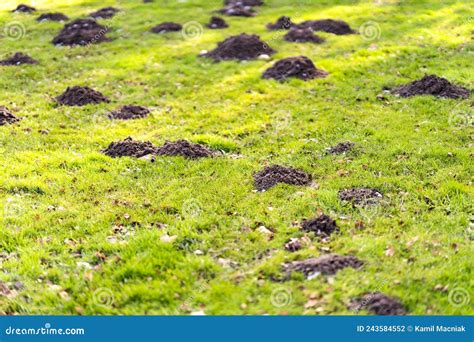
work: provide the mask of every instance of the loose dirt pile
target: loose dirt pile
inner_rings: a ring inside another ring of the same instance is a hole
[[[114,158],[121,157],[134,157],[139,158],[151,154],[156,154],[157,147],[152,144],[153,143],[146,141],[147,142],[135,141],[130,137],[129,137],[122,141],[113,142],[105,149],[100,152],[106,155]]]
[[[121,10],[118,9],[113,7],[106,7],[90,14],[89,16],[95,19],[105,19],[112,18],[117,13]]]
[[[382,193],[375,189],[365,188],[355,188],[351,189],[346,189],[339,192],[339,198],[344,201],[348,201],[353,203],[353,205],[371,205],[375,204],[383,197]]]
[[[376,315],[406,315],[406,309],[403,304],[399,302],[399,300],[378,292],[366,294],[359,298],[352,299],[350,306],[349,304],[349,309],[358,311],[362,309],[366,309]]]
[[[272,30],[288,30],[296,25],[292,22],[290,17],[285,16],[281,16],[275,23],[270,23],[266,25],[267,29]]]
[[[325,40],[319,36],[315,35],[313,30],[308,28],[309,29],[293,29],[291,30],[284,36],[284,40],[291,42],[300,42],[298,43],[307,42],[311,42],[317,44],[323,43]]]
[[[213,16],[210,21],[206,26],[207,27],[211,29],[221,29],[229,27],[225,20],[219,17]]]
[[[109,114],[109,118],[112,119],[127,120],[143,118],[149,115],[150,111],[148,108],[142,106],[132,105],[125,105],[118,109],[113,111]]]
[[[78,19],[66,25],[60,32],[58,36],[53,39],[53,44],[58,45],[66,45],[70,46],[77,45],[87,45],[93,43],[99,43],[104,42],[109,40],[106,35],[108,28],[99,24],[93,19]]]
[[[2,106],[0,106],[0,126],[6,125],[8,124],[12,124],[16,122],[21,120],[21,119],[12,114],[6,107]]]
[[[297,169],[284,167],[279,165],[271,165],[273,166],[266,167],[261,171],[253,175],[254,179],[255,188],[260,191],[264,191],[269,189],[279,183],[283,183],[291,185],[299,185],[297,186],[307,185],[311,182],[312,176],[308,174],[303,171]]]
[[[305,21],[297,25],[297,28],[304,29],[310,28],[314,31],[322,31],[335,34],[337,35],[341,35],[354,34],[355,32],[347,23],[341,20],[325,19],[321,20],[315,20]]]
[[[215,156],[217,153],[211,150],[207,147],[203,145],[199,144],[192,143],[185,140],[179,140],[175,142],[166,141],[164,145],[158,148],[156,154],[163,156],[181,156],[192,159],[211,157]]]
[[[0,61],[0,65],[7,66],[13,66],[25,64],[38,64],[38,61],[35,60],[27,55],[24,54],[20,52],[16,52],[13,56],[6,59]]]
[[[239,34],[241,35],[232,36],[219,43],[218,44],[217,48],[201,56],[211,58],[217,61],[237,59],[238,60],[249,60],[258,58],[261,54],[271,55],[277,52],[270,47],[256,35]]]
[[[87,87],[73,86],[75,87],[68,87],[64,93],[56,97],[56,101],[61,105],[74,106],[82,106],[90,104],[97,104],[105,102],[110,102],[109,99],[99,92]]]
[[[312,258],[300,261],[296,261],[282,265],[285,273],[290,274],[293,272],[302,272],[309,280],[320,274],[328,275],[332,275],[345,268],[350,267],[355,269],[360,268],[364,263],[354,256],[345,256],[332,254],[328,254],[317,258]]]
[[[69,19],[67,16],[62,13],[44,13],[46,14],[41,14],[37,19],[37,21],[41,22],[44,21],[68,21]]]
[[[338,230],[335,219],[334,221],[331,217],[323,214],[319,216],[308,220],[303,220],[301,226],[304,231],[310,232],[314,232],[318,236],[327,237]]]
[[[471,91],[463,87],[452,84],[447,79],[433,75],[427,75],[420,79],[405,85],[395,88],[392,92],[397,95],[404,97],[408,97],[420,95],[430,95],[455,99],[460,98],[466,98],[470,96]]]
[[[229,16],[251,17],[255,16],[255,12],[251,6],[237,5],[237,3],[236,5],[231,4],[217,11],[219,13]]]
[[[177,23],[169,22],[164,22],[156,26],[151,29],[151,32],[160,34],[170,32],[177,31],[181,31],[182,29],[182,25]]]
[[[18,7],[11,12],[18,13],[29,13],[36,12],[36,9],[27,5],[21,4],[17,6]]]
[[[225,0],[224,3],[226,5],[234,5],[253,6],[260,6],[264,4],[262,0]]]
[[[283,59],[277,62],[270,68],[265,71],[263,75],[263,79],[268,79],[285,80],[286,78],[293,77],[298,78],[304,80],[308,80],[316,78],[322,78],[327,77],[328,73],[322,70],[316,68],[312,61],[308,58],[304,56],[300,56],[296,57],[292,57]]]
[[[326,148],[327,153],[332,154],[342,154],[348,152],[356,145],[352,142],[346,141],[348,142],[343,142],[339,143],[336,145],[327,149]]]

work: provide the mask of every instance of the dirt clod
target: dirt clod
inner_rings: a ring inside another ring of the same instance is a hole
[[[169,22],[164,22],[157,25],[151,29],[151,32],[159,34],[176,31],[181,31],[182,29],[182,25],[177,23]]]
[[[342,35],[353,34],[356,32],[350,28],[349,24],[341,20],[325,19],[321,20],[313,20],[305,21],[297,25],[297,27],[302,29],[306,28],[310,28],[314,31],[322,31],[338,35]]]
[[[336,274],[339,270],[349,267],[356,269],[362,266],[364,262],[353,256],[346,256],[333,254],[329,254],[316,258],[312,258],[300,261],[291,262],[283,265],[283,271],[290,275],[293,272],[302,272],[309,279],[311,279],[319,274],[330,275]]]
[[[109,118],[111,119],[128,120],[133,119],[137,119],[145,117],[151,112],[148,108],[142,106],[132,105],[126,105],[113,111],[109,114]]]
[[[255,188],[260,191],[264,191],[269,189],[279,183],[283,183],[291,185],[299,185],[297,186],[307,185],[311,182],[312,176],[300,170],[292,168],[280,166],[281,165],[273,165],[264,168],[263,170],[259,172],[254,174],[254,180]]]
[[[98,104],[104,102],[110,102],[109,99],[99,92],[92,89],[88,87],[75,86],[73,87],[68,87],[64,93],[56,97],[56,101],[61,105],[74,106],[82,106],[90,104]]]
[[[376,315],[406,315],[406,309],[402,303],[396,298],[391,297],[382,293],[375,292],[373,293],[367,293],[361,297],[352,299],[350,304],[349,309],[358,311],[362,309],[365,309],[372,313]]]
[[[206,26],[207,27],[211,29],[221,29],[229,27],[225,20],[219,17],[215,16],[213,16],[210,21]]]
[[[319,36],[315,35],[313,30],[308,28],[309,29],[293,29],[288,32],[284,37],[284,40],[291,42],[296,42],[300,43],[307,42],[311,42],[317,44],[323,43],[325,40]]]
[[[264,72],[263,77],[264,79],[268,79],[272,78],[278,80],[284,80],[290,77],[295,77],[304,80],[308,80],[316,78],[322,78],[327,76],[329,74],[327,72],[316,68],[312,61],[308,58],[304,56],[299,56],[297,57],[292,57],[283,59],[277,62],[271,67]]]
[[[185,140],[179,140],[175,142],[166,141],[164,145],[158,148],[156,154],[163,156],[181,156],[192,159],[211,157],[215,156],[217,153],[205,146],[200,144],[196,144]]]
[[[333,232],[339,231],[335,220],[330,217],[326,215],[322,214],[320,216],[305,220],[302,221],[301,226],[304,231],[310,232],[314,232],[317,236],[326,237],[330,236]]]
[[[2,106],[0,106],[0,126],[6,125],[8,124],[12,124],[21,120],[21,119],[12,114],[6,107]]]
[[[246,6],[239,4],[231,4],[217,11],[219,13],[229,16],[251,17],[255,16],[255,12],[251,6]]]
[[[292,252],[295,252],[299,250],[303,247],[303,244],[300,239],[296,238],[291,238],[284,246],[285,250]]]
[[[342,154],[347,152],[351,150],[356,145],[352,142],[348,141],[344,142],[342,142],[332,147],[326,149],[327,153],[332,154]]]
[[[239,34],[241,35],[232,36],[219,43],[218,44],[217,48],[201,56],[211,58],[217,61],[234,59],[241,60],[249,60],[258,58],[261,55],[271,55],[277,52],[270,47],[256,35]]]
[[[45,21],[68,21],[69,19],[67,16],[62,13],[43,13],[45,14],[41,14],[36,20],[40,22]]]
[[[33,7],[27,5],[21,4],[17,6],[18,7],[11,12],[18,13],[29,13],[36,12],[36,9]]]
[[[121,157],[134,157],[139,158],[147,155],[156,153],[157,147],[152,144],[152,143],[147,141],[143,142],[139,141],[134,141],[130,136],[122,141],[112,142],[107,148],[101,151],[106,155],[114,158]]]
[[[348,201],[353,203],[353,205],[371,205],[375,204],[383,197],[382,193],[375,189],[367,188],[355,188],[351,189],[347,189],[339,191],[339,198],[344,201]]]
[[[272,30],[288,30],[296,25],[292,22],[290,17],[284,16],[279,17],[276,22],[267,24],[267,29]]]
[[[117,13],[121,10],[118,9],[113,7],[106,7],[104,8],[103,8],[90,14],[89,16],[95,19],[105,19],[112,18]]]
[[[427,75],[420,79],[399,87],[395,88],[392,92],[397,95],[404,97],[408,97],[420,95],[430,95],[455,99],[460,98],[466,98],[470,96],[471,91],[463,87],[452,84],[447,79],[433,75]]]
[[[24,54],[20,52],[16,52],[13,56],[0,61],[0,65],[7,66],[13,66],[25,64],[38,64],[38,61],[35,60],[27,55]]]
[[[107,31],[108,33],[108,28],[99,24],[93,19],[78,19],[65,25],[58,35],[53,39],[53,44],[58,45],[66,45],[70,46],[79,45],[86,45],[94,43],[99,43],[104,42],[109,40],[106,36]]]

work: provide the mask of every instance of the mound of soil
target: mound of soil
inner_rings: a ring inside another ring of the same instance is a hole
[[[270,79],[283,80],[290,77],[295,77],[304,80],[308,80],[316,78],[322,78],[327,77],[328,73],[322,70],[316,68],[312,61],[308,58],[304,56],[299,56],[297,57],[292,57],[283,59],[277,62],[271,67],[264,72],[263,77],[265,79]]]
[[[111,119],[128,120],[133,119],[137,119],[145,117],[151,112],[148,108],[142,106],[132,105],[126,105],[114,111],[113,111],[109,114],[109,118]]]
[[[68,21],[69,19],[67,16],[62,13],[44,13],[46,14],[41,14],[37,19],[37,21],[41,22],[44,21]]]
[[[104,42],[109,40],[106,35],[108,28],[99,24],[93,19],[78,19],[65,25],[58,35],[53,39],[53,44],[58,45],[66,45],[70,46],[77,45],[85,45],[93,43],[99,43]]]
[[[27,5],[21,4],[17,6],[18,7],[11,12],[18,13],[29,13],[36,12],[36,9],[33,7]]]
[[[163,156],[181,156],[192,159],[211,157],[215,156],[216,152],[211,150],[207,147],[203,145],[199,144],[192,143],[185,140],[179,140],[175,142],[166,141],[164,145],[158,148],[156,154]]]
[[[221,29],[229,27],[225,20],[219,17],[213,16],[210,21],[206,26],[207,27],[211,29]]]
[[[350,304],[349,309],[358,311],[362,309],[365,309],[372,313],[376,315],[406,315],[406,309],[402,303],[397,299],[378,292],[365,294],[361,297],[353,299]]]
[[[320,274],[331,275],[336,274],[340,270],[349,267],[356,268],[354,269],[360,268],[364,263],[354,256],[345,256],[332,254],[328,254],[317,258],[312,258],[300,261],[296,261],[289,263],[283,265],[283,271],[290,275],[293,272],[302,272],[306,277],[310,279]]]
[[[16,52],[13,56],[6,59],[0,61],[0,65],[7,66],[13,66],[25,64],[38,64],[38,61],[35,60],[27,55],[24,54],[20,52]]]
[[[356,145],[352,142],[346,141],[348,142],[343,142],[339,143],[336,145],[327,149],[326,148],[327,153],[332,154],[342,154],[348,152]]]
[[[341,35],[354,34],[355,32],[347,23],[341,20],[324,19],[322,20],[315,20],[305,21],[297,25],[298,28],[309,28],[315,31],[322,31],[335,34],[337,35]]]
[[[181,31],[182,29],[182,25],[177,23],[169,22],[164,22],[156,26],[151,29],[151,32],[160,34],[163,33],[177,31]]]
[[[73,87],[68,87],[64,93],[56,97],[56,101],[61,105],[74,106],[82,106],[90,104],[98,104],[104,102],[110,102],[109,99],[99,92],[92,89],[88,87],[75,86]]]
[[[260,6],[264,4],[262,0],[225,0],[224,3],[226,5],[233,5],[252,6]]]
[[[234,5],[230,4],[216,12],[229,16],[251,17],[255,16],[255,12],[251,6],[237,5],[238,4]]]
[[[365,188],[355,188],[351,189],[347,189],[339,191],[339,198],[344,201],[348,201],[353,203],[353,205],[370,205],[375,204],[383,197],[382,193],[375,189]]]
[[[290,17],[284,16],[279,17],[276,22],[267,24],[267,29],[272,30],[288,30],[296,25],[292,22]]]
[[[0,106],[0,126],[6,125],[8,124],[12,124],[16,122],[21,120],[21,119],[12,114],[6,107],[2,106]]]
[[[263,170],[253,175],[254,179],[255,188],[260,191],[264,191],[269,189],[279,183],[283,183],[291,185],[299,185],[297,186],[307,185],[311,182],[312,176],[308,174],[303,171],[297,169],[284,167],[279,165],[273,165],[264,168]]]
[[[463,87],[452,84],[447,79],[433,75],[427,75],[420,79],[405,85],[395,88],[392,92],[397,95],[404,97],[408,97],[420,95],[430,95],[455,99],[460,98],[466,98],[470,96],[471,91]]]
[[[323,214],[319,216],[311,219],[301,221],[301,226],[304,231],[310,232],[314,232],[317,236],[327,237],[338,230],[335,219],[334,221],[331,217]]]
[[[326,40],[314,34],[313,30],[308,28],[309,29],[293,29],[288,32],[284,37],[284,40],[291,42],[310,42],[318,44],[322,43]]]
[[[241,60],[250,60],[258,58],[261,54],[271,55],[277,52],[270,47],[256,35],[239,34],[241,35],[232,36],[219,43],[218,44],[217,48],[201,56],[212,58],[217,61],[234,59]]]
[[[117,13],[121,10],[118,9],[113,7],[106,7],[90,14],[89,16],[95,19],[105,19],[112,18]]]
[[[130,137],[129,137],[122,141],[113,142],[105,149],[101,151],[104,154],[113,158],[122,157],[134,157],[139,158],[151,154],[156,154],[157,147],[152,144],[153,143],[146,141],[147,142],[135,141]]]

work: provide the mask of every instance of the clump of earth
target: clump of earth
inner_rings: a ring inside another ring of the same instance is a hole
[[[355,145],[353,142],[347,141],[346,142],[342,142],[332,147],[326,149],[327,153],[332,154],[342,154],[348,152],[353,149],[353,148]]]
[[[37,21],[41,22],[44,21],[68,21],[69,19],[67,16],[62,13],[43,13],[45,14],[41,14],[37,19]]]
[[[157,147],[148,141],[142,142],[133,140],[130,136],[122,141],[112,142],[106,149],[102,150],[102,153],[113,158],[122,157],[133,157],[140,158],[144,156],[156,153]]]
[[[151,29],[151,32],[159,34],[170,32],[182,31],[182,25],[177,23],[171,22],[164,22],[157,25]]]
[[[301,227],[303,231],[310,232],[314,232],[317,236],[326,237],[330,236],[333,233],[339,231],[335,220],[328,216],[324,214],[310,219],[302,220]]]
[[[21,119],[17,117],[9,111],[6,107],[2,106],[0,106],[0,126],[3,126],[8,124],[12,124],[21,120]]]
[[[404,305],[397,299],[384,294],[379,292],[375,292],[373,293],[367,293],[361,297],[352,299],[350,304],[349,309],[358,311],[364,309],[376,315],[406,315],[406,309]]]
[[[103,8],[90,14],[89,16],[95,19],[105,19],[112,18],[117,13],[121,10],[118,9],[113,7],[106,7],[104,8]]]
[[[101,93],[95,90],[88,87],[75,86],[73,87],[68,87],[65,92],[55,98],[57,102],[62,105],[73,106],[82,106],[90,104],[97,104],[105,102],[110,102],[108,98]]]
[[[221,29],[229,27],[225,20],[219,17],[215,16],[213,16],[210,21],[206,26],[207,27],[211,29]]]
[[[247,6],[239,4],[230,4],[216,12],[229,16],[251,17],[255,16],[255,12],[251,6]]]
[[[276,22],[267,24],[267,29],[272,30],[288,30],[295,26],[296,25],[292,22],[290,17],[286,16],[280,16],[282,17],[278,18]]]
[[[452,84],[447,79],[433,75],[427,75],[420,79],[396,88],[391,91],[395,94],[404,97],[408,97],[422,95],[430,95],[455,99],[460,98],[466,98],[470,96],[471,91],[463,87]]]
[[[180,140],[173,142],[168,141],[162,146],[157,149],[156,154],[163,156],[180,156],[192,159],[211,157],[216,156],[217,152],[212,150],[207,147],[203,145],[194,143],[184,140]]]
[[[212,58],[217,61],[237,59],[238,60],[249,60],[256,59],[262,55],[271,55],[277,52],[270,47],[256,35],[249,35],[244,33],[236,36],[232,36],[219,43],[216,49],[202,55],[204,57]]]
[[[284,40],[291,42],[299,42],[297,43],[309,42],[317,44],[323,43],[325,40],[319,36],[315,35],[313,30],[308,28],[304,29],[292,29],[284,36]]]
[[[316,78],[322,78],[327,76],[329,74],[327,72],[316,68],[312,61],[308,58],[304,56],[300,56],[296,57],[292,57],[283,59],[277,62],[271,67],[264,72],[263,77],[264,79],[268,79],[285,80],[286,78],[293,77],[298,78],[304,80],[308,80]]]
[[[305,21],[297,25],[297,28],[304,29],[311,29],[314,31],[321,31],[331,33],[338,35],[343,35],[354,34],[355,32],[347,23],[341,20],[325,19],[320,20],[313,20]]]
[[[383,194],[376,189],[366,188],[354,188],[350,189],[346,189],[339,192],[339,197],[341,200],[350,202],[354,205],[371,205],[376,204],[379,200],[383,198]]]
[[[363,262],[354,256],[346,256],[333,254],[329,254],[316,258],[312,258],[300,261],[296,261],[284,264],[283,267],[284,272],[289,275],[294,272],[302,272],[309,280],[321,274],[330,275],[336,274],[339,270],[350,267],[356,269],[360,268],[363,264]]]
[[[98,24],[95,20],[91,19],[78,19],[65,25],[58,35],[53,39],[53,44],[58,45],[66,45],[70,46],[79,45],[86,45],[94,43],[99,43],[104,42],[109,40],[106,36],[107,31],[108,33],[108,28],[102,25]]]
[[[15,53],[12,57],[10,57],[0,61],[0,65],[7,66],[15,66],[25,64],[38,64],[38,61],[35,60],[29,56],[20,52]]]
[[[148,108],[142,106],[132,105],[125,105],[113,111],[109,114],[109,118],[112,119],[126,120],[143,118],[149,115],[150,111]]]
[[[258,191],[263,191],[267,190],[271,188],[279,183],[285,183],[285,184],[301,186],[310,184],[312,180],[312,176],[304,172],[304,171],[288,167],[284,167],[279,165],[274,165],[265,167],[262,171],[258,172],[253,175],[255,187]]]
[[[29,13],[36,12],[36,9],[33,7],[27,5],[21,4],[17,6],[18,7],[11,12],[18,13]]]

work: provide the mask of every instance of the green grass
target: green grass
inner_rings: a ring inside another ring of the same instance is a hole
[[[9,284],[21,282],[25,287],[0,298],[0,312],[26,314],[164,314],[203,311],[207,314],[355,314],[346,308],[351,298],[375,290],[400,298],[411,314],[473,314],[472,151],[472,99],[461,101],[424,96],[405,99],[386,94],[385,102],[376,98],[383,90],[433,73],[472,89],[473,13],[468,1],[357,1],[267,0],[255,18],[226,18],[231,26],[225,30],[205,30],[201,37],[185,39],[179,32],[159,36],[147,31],[162,21],[207,23],[213,10],[221,7],[222,0],[157,1],[151,4],[133,1],[35,1],[40,11],[60,11],[75,19],[109,4],[124,10],[114,19],[100,21],[109,24],[112,41],[88,47],[58,48],[50,43],[63,24],[35,22],[36,15],[9,13],[19,3],[7,0],[0,4],[0,29],[16,21],[25,26],[26,34],[18,41],[0,37],[0,58],[20,50],[41,61],[39,65],[20,67],[0,67],[0,103],[24,119],[16,125],[0,127],[0,201],[5,209],[0,211],[0,281]],[[379,39],[367,41],[359,35],[340,36],[320,33],[327,41],[321,45],[285,43],[280,32],[267,32],[264,25],[283,15],[290,15],[294,21],[324,18],[343,19],[356,29],[368,21],[375,21],[382,31]],[[155,163],[130,158],[112,159],[100,153],[109,143],[130,136],[159,145],[166,140],[187,139],[227,151],[224,157],[202,160],[159,157]],[[354,254],[366,263],[361,270],[345,269],[333,277],[321,277],[309,281],[297,276],[281,284],[270,279],[281,275],[280,263],[329,253]],[[272,61],[230,62],[215,63],[197,56],[201,50],[210,50],[226,37],[244,32],[258,34],[278,51]],[[277,59],[305,54],[330,76],[307,82],[292,80],[282,83],[261,79],[261,73]],[[316,183],[310,187],[278,186],[264,193],[253,192],[253,173],[272,163],[301,168],[312,174]],[[304,236],[295,222],[316,215],[319,209],[337,219],[341,232],[325,243],[311,236],[311,245],[293,254],[282,249],[288,238]],[[112,98],[109,104],[80,107],[57,107],[51,99],[73,85],[88,85]],[[386,196],[378,207],[358,209],[337,200],[338,190],[356,186],[378,187]],[[107,112],[130,102],[154,108],[151,118],[125,122],[108,121]],[[346,139],[356,142],[357,150],[345,156],[325,155],[324,149]],[[275,232],[272,241],[255,230],[262,225]],[[451,300],[458,289],[466,294],[460,306]],[[282,306],[274,304],[278,292],[289,298]],[[233,268],[220,265],[219,257],[239,264]],[[178,236],[174,242],[162,242],[162,235]],[[114,226],[125,227],[114,238]]]

